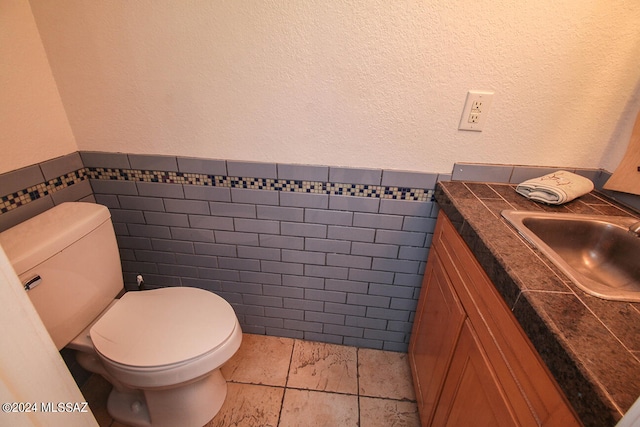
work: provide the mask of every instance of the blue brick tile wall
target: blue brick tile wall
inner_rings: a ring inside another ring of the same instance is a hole
[[[245,332],[298,338],[397,351],[406,351],[438,208],[428,197],[401,199],[398,194],[414,196],[413,189],[434,190],[437,174],[371,169],[297,165],[113,153],[80,152],[0,175],[0,193],[7,195],[0,219],[1,231],[64,201],[87,201],[105,204],[111,211],[121,256],[126,288],[134,289],[136,274],[144,274],[147,287],[192,286],[213,291],[232,303]],[[455,165],[454,179],[467,170],[478,175],[483,168]],[[186,175],[193,174],[210,182],[180,182]],[[388,192],[384,186],[396,186],[395,193]]]
[[[90,184],[83,173],[84,169],[83,160],[78,152],[67,155],[0,175],[0,232],[45,211],[56,205],[69,201],[77,201],[96,202]]]
[[[292,337],[406,352],[421,279],[420,264],[428,255],[428,237],[433,231],[437,210],[432,201],[410,201],[350,196],[237,188],[223,188],[152,182],[115,182],[92,179],[96,200],[108,206],[117,225],[119,247],[128,255],[122,266],[127,286],[133,288],[135,274],[144,273],[147,286],[197,286],[217,293],[233,304],[244,330],[248,332]],[[435,176],[428,174],[394,174],[388,171],[240,162],[227,162],[227,174],[260,178],[326,179],[330,176],[342,181],[349,179],[355,184],[380,185],[383,176],[391,183],[395,179],[406,185],[413,179],[435,185]],[[141,158],[129,159],[131,167],[164,166],[170,170],[188,164],[202,172],[207,168],[206,161]],[[110,154],[90,154],[92,168],[117,163]],[[211,165],[221,172],[222,161]]]

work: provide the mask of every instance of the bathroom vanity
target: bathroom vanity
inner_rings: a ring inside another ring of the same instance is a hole
[[[640,318],[639,306],[630,303],[602,300],[584,293],[537,251],[526,243],[499,215],[503,209],[539,210],[620,215],[634,214],[594,192],[564,206],[552,207],[531,202],[516,194],[512,185],[448,182],[438,184],[436,198],[441,208],[426,269],[409,350],[410,361],[423,425],[476,425],[613,426],[640,394],[640,365],[633,352],[640,349],[640,340],[636,334]]]
[[[491,425],[495,426],[542,425],[575,426],[579,424],[560,390],[490,281],[444,213],[440,212],[417,311],[409,353],[422,421],[426,425]]]

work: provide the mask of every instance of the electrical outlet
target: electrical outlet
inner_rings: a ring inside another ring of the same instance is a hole
[[[487,91],[468,91],[465,103],[458,130],[482,131],[491,105],[494,93]]]

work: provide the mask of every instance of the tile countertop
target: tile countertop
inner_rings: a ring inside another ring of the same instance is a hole
[[[435,196],[440,207],[450,219],[489,276],[564,392],[585,426],[613,426],[631,406],[640,394],[640,304],[604,300],[587,294],[578,288],[536,249],[527,244],[500,215],[501,211],[507,209],[581,213],[587,214],[640,216],[633,211],[619,205],[596,191],[561,206],[549,206],[530,201],[515,192],[515,185],[454,181],[438,183]]]

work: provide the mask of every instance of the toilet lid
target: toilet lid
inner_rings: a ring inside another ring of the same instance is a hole
[[[96,350],[105,357],[120,364],[139,367],[153,367],[176,364],[198,357],[214,349],[226,341],[232,333],[236,324],[236,317],[232,307],[222,298],[210,292],[197,288],[178,287],[151,290],[139,292],[128,292],[109,309],[90,329],[90,336]]]

